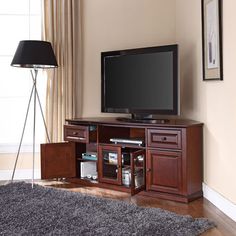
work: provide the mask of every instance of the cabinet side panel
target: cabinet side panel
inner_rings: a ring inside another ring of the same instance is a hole
[[[186,130],[187,132],[186,156],[187,155],[186,161],[187,169],[186,168],[187,174],[187,189],[188,195],[194,194],[195,193],[202,192],[203,170],[203,131],[202,126],[192,126],[194,127],[190,127]]]

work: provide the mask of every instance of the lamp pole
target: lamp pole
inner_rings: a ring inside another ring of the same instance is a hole
[[[32,172],[32,187],[33,189],[34,180],[34,176],[35,160],[35,132],[36,116],[36,86],[37,78],[38,70],[36,69],[34,69],[35,75],[34,79],[32,75],[33,80],[34,94],[34,107],[33,124],[33,155]],[[31,76],[32,74],[32,69],[31,71]]]
[[[30,70],[33,82],[33,84],[30,95],[29,102],[28,102],[26,114],[21,137],[20,142],[17,153],[16,159],[14,165],[13,171],[11,179],[13,181],[17,164],[21,148],[25,130],[26,125],[28,117],[30,105],[31,104],[32,96],[34,95],[33,122],[33,154],[32,173],[32,187],[33,189],[34,179],[35,159],[35,141],[36,117],[36,102],[37,100],[40,108],[41,114],[43,121],[46,133],[47,139],[49,143],[51,142],[49,136],[48,130],[46,125],[46,121],[43,114],[43,111],[40,99],[38,94],[37,85],[37,81],[38,69],[36,68]]]

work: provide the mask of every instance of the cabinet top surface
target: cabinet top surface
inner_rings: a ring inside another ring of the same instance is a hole
[[[70,124],[81,125],[79,124],[90,125],[111,125],[124,126],[131,127],[129,126],[142,127],[154,127],[152,128],[159,127],[182,127],[197,126],[201,126],[204,124],[202,123],[197,121],[185,119],[171,119],[165,120],[167,119],[160,119],[162,120],[155,122],[157,123],[145,123],[132,121],[126,122],[128,121],[120,121],[115,117],[92,117],[88,118],[82,118],[66,119],[66,121]]]

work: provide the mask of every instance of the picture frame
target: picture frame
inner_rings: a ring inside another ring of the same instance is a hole
[[[222,43],[222,22],[221,18],[222,8],[222,0],[202,0],[201,5],[202,3],[202,53],[203,59],[202,63],[203,67],[203,81],[216,80],[223,80],[223,66]]]

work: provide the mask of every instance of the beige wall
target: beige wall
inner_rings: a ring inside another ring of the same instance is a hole
[[[1,153],[0,156],[0,170],[13,170],[14,165],[16,158],[16,154],[10,153]],[[32,165],[33,159],[32,153],[21,153],[19,156],[17,164],[17,169],[32,169]],[[35,169],[39,169],[40,167],[40,157],[39,153],[36,153],[35,158]]]
[[[18,160],[14,176],[14,179],[30,179],[32,178],[32,174],[33,158],[32,153],[21,152]],[[0,153],[0,180],[10,180],[12,177],[14,165],[16,158],[16,154],[10,153]],[[40,178],[41,174],[40,173],[40,157],[39,153],[36,153],[35,157],[34,174],[35,179],[36,179]]]
[[[236,178],[236,154],[234,149],[236,128],[236,85],[235,74],[236,62],[235,58],[236,50],[236,29],[234,23],[236,19],[235,11],[236,7],[236,0],[231,0],[223,1],[223,37],[224,81],[218,81],[202,82],[202,56],[201,52],[202,48],[201,41],[201,1],[197,0],[176,0],[176,39],[180,47],[181,94],[181,103],[182,113],[185,117],[198,120],[204,122],[204,182],[210,187],[234,203],[236,203],[236,190],[234,182]]]
[[[83,117],[96,116],[106,116],[100,112],[101,108],[101,95],[100,90],[101,78],[100,53],[103,51],[159,45],[169,43],[175,43],[175,5],[173,0],[88,0],[82,0],[83,18],[83,40],[84,68],[83,73],[84,77],[83,84]]]

